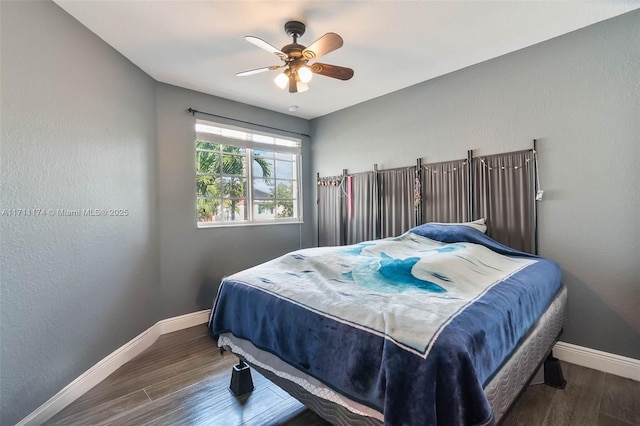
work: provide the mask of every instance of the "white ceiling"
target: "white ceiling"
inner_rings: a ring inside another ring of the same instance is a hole
[[[176,0],[170,1],[54,0],[58,5],[156,80],[174,85],[308,119],[324,115],[403,88],[540,42],[640,7],[640,1],[385,1],[379,0],[289,1],[271,0],[249,1],[202,1]],[[276,87],[273,80],[278,70],[244,77],[234,76],[239,71],[281,64],[277,57],[246,42],[243,36],[254,35],[279,48],[292,41],[283,30],[284,22],[294,19],[304,22],[308,29],[298,42],[307,46],[327,32],[336,32],[344,38],[344,47],[321,58],[321,62],[353,68],[356,74],[350,81],[343,81],[315,75],[307,92],[291,94]],[[295,113],[288,110],[292,104],[299,107]]]

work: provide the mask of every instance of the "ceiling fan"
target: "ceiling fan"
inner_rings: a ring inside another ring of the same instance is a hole
[[[313,60],[329,53],[343,46],[343,39],[337,34],[331,32],[324,35],[307,47],[297,43],[298,38],[304,34],[306,28],[304,23],[297,21],[289,21],[284,26],[285,32],[293,38],[293,42],[278,49],[260,38],[246,35],[245,39],[256,46],[276,55],[282,60],[283,64],[254,69],[237,73],[236,76],[246,76],[277,69],[285,68],[284,72],[277,76],[274,81],[282,90],[288,85],[289,93],[298,93],[308,90],[307,83],[311,80],[313,73],[343,80],[348,80],[353,77],[354,71],[349,68],[317,62],[308,65],[309,60]]]

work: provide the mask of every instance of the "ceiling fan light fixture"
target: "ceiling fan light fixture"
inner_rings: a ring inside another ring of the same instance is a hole
[[[287,85],[289,82],[289,78],[287,74],[289,70],[285,70],[285,72],[279,74],[275,77],[274,82],[279,88],[284,89]]]
[[[308,83],[312,78],[313,74],[311,70],[308,66],[305,65],[300,67],[297,72],[300,81],[304,83]]]

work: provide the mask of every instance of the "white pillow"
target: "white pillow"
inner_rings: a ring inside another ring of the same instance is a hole
[[[431,224],[442,225],[462,225],[471,227],[480,231],[484,233],[486,233],[487,226],[485,224],[485,218],[482,218],[471,222],[453,223],[428,222]]]

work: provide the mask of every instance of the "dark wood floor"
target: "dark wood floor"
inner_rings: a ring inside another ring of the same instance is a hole
[[[330,425],[256,372],[252,372],[255,390],[247,396],[237,399],[228,390],[231,368],[237,359],[228,354],[221,358],[215,344],[208,336],[204,325],[161,336],[149,349],[119,369],[102,382],[51,419],[47,424],[52,425],[248,425],[326,426]],[[504,421],[502,425],[544,425],[609,426],[640,425],[640,383],[575,365],[563,363],[563,373],[569,384],[563,391],[543,385],[530,386]]]

